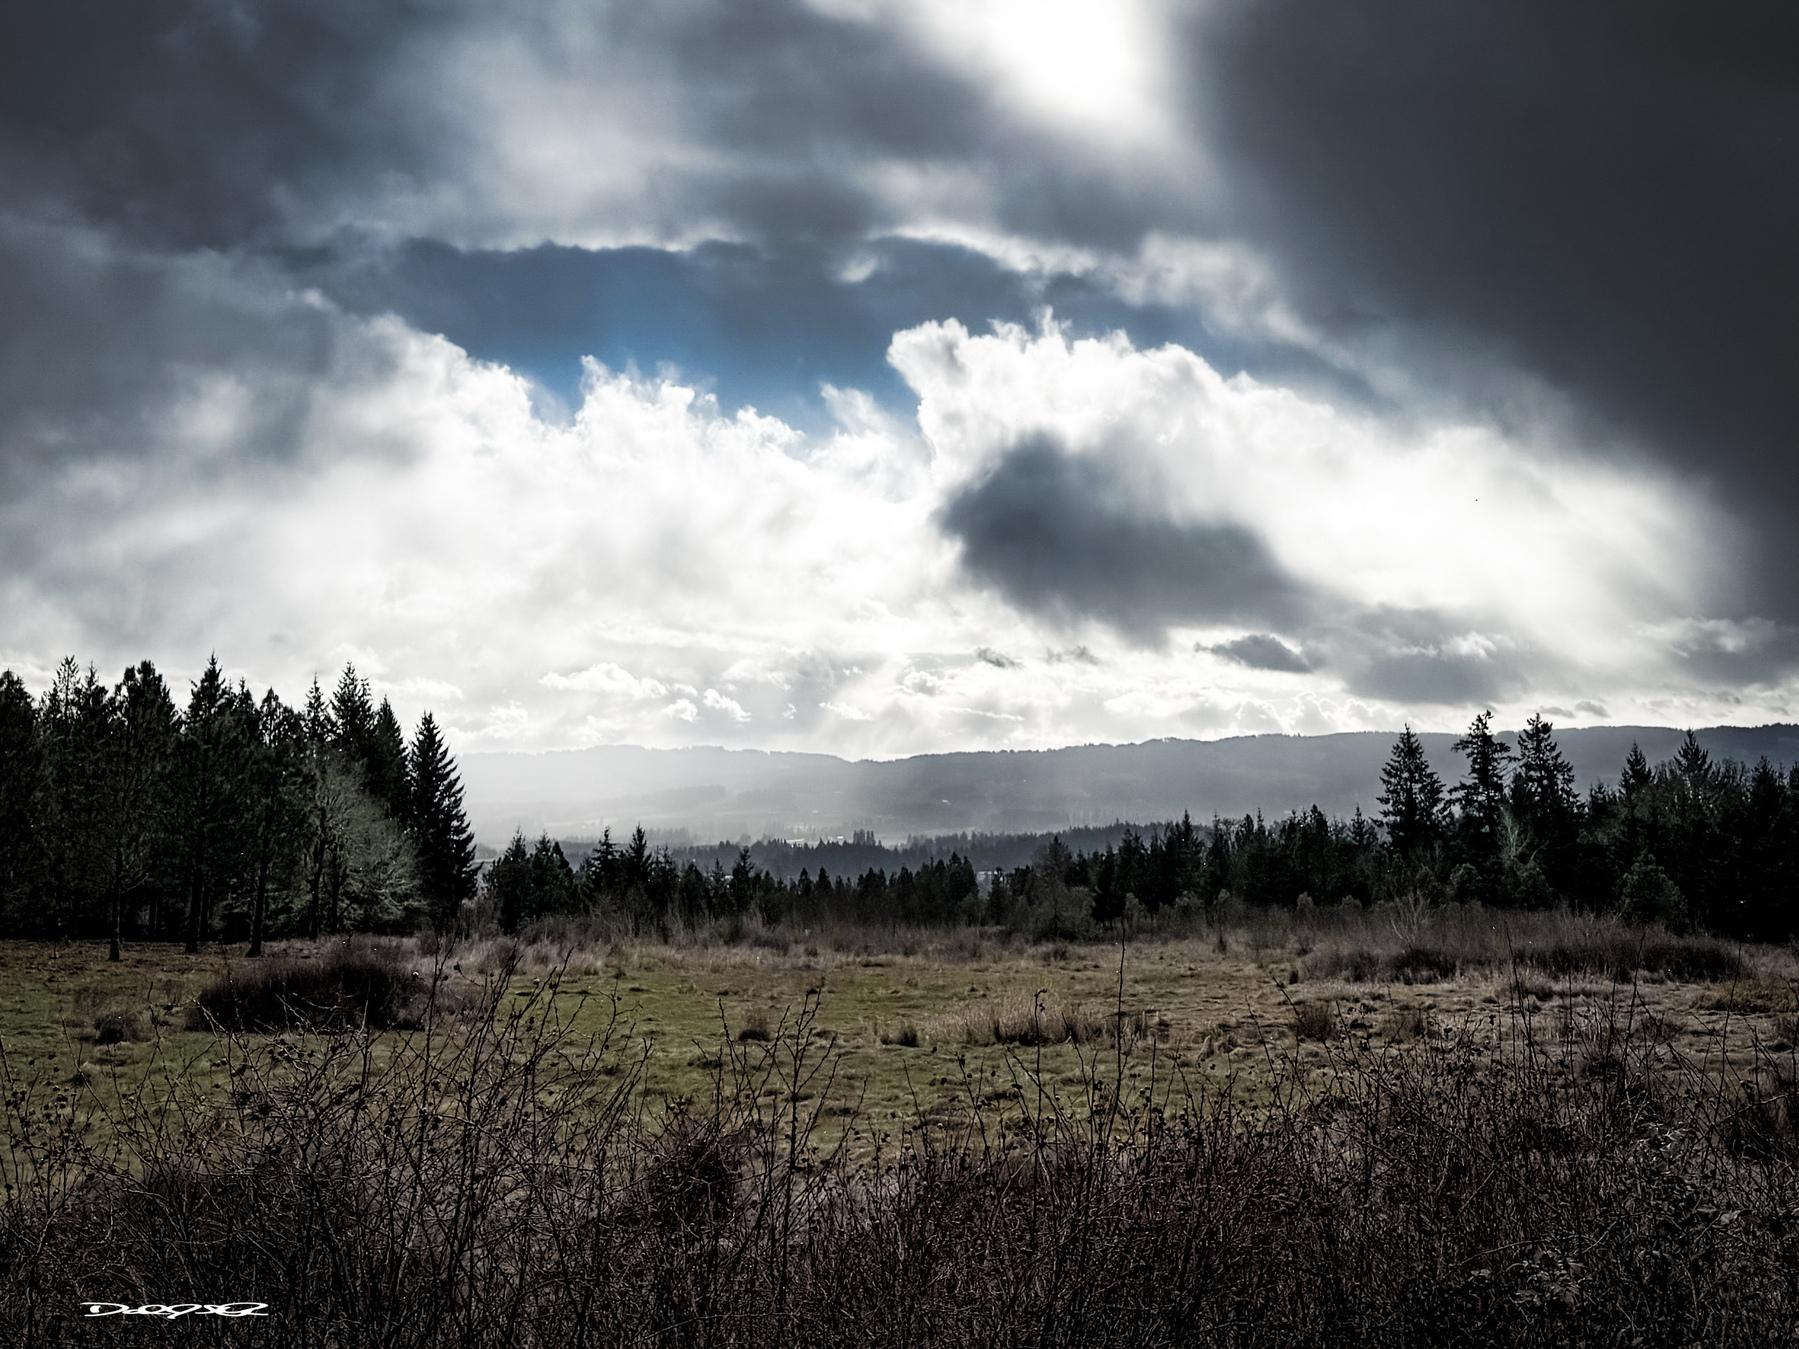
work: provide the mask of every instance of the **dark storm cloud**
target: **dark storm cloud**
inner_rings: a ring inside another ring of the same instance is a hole
[[[89,217],[125,227],[138,237],[177,247],[226,247],[282,231],[294,215],[328,221],[336,200],[376,175],[404,175],[431,167],[434,129],[384,83],[401,48],[442,22],[422,7],[366,5],[337,0],[240,5],[148,0],[123,6],[98,0],[19,6],[0,52],[0,137],[14,173],[62,196]]]
[[[1271,634],[1252,634],[1228,642],[1199,648],[1238,662],[1251,668],[1286,673],[1306,673],[1312,669],[1311,664],[1299,653]]]
[[[308,406],[311,382],[332,369],[339,353],[339,334],[330,312],[271,292],[268,277],[210,256],[177,260],[114,247],[95,233],[0,217],[0,467],[0,500],[26,492],[40,472],[113,455],[144,456],[166,447],[170,410],[194,396],[205,382],[232,384],[254,394],[242,404],[243,434],[235,447],[256,458],[279,458],[291,452]]]
[[[1237,228],[1272,253],[1294,303],[1341,342],[1386,345],[1421,375],[1454,378],[1478,404],[1493,366],[1510,363],[1571,396],[1591,435],[1621,435],[1718,484],[1735,509],[1758,525],[1764,549],[1758,593],[1744,598],[1790,615],[1799,605],[1791,515],[1799,503],[1799,422],[1792,393],[1799,339],[1799,7],[1760,0],[1726,6],[1616,0],[1571,6],[1540,0],[1381,0],[1348,6],[1321,0],[1229,0],[1195,27],[1194,66],[1199,115],[1232,185]],[[1465,358],[1460,370],[1432,363],[1445,348]]]
[[[563,216],[530,194],[556,191],[555,173],[502,199],[470,199],[472,164],[515,154],[467,105],[482,98],[480,68],[514,59],[522,83],[600,92],[631,78],[666,87],[668,100],[586,109],[620,123],[595,130],[675,150],[614,219],[582,217],[592,230],[684,234],[696,220],[719,221],[741,238],[850,243],[893,223],[893,206],[860,170],[880,162],[908,163],[929,174],[963,170],[991,189],[1003,217],[1037,235],[1130,247],[1149,218],[1174,222],[1179,208],[1166,183],[1130,185],[1100,155],[1075,153],[996,105],[990,88],[955,74],[883,25],[833,19],[796,0],[711,0],[667,6],[450,3],[383,7],[342,0],[277,0],[253,6],[150,0],[125,6],[75,0],[27,6],[0,53],[0,150],[14,184],[25,178],[89,215],[174,247],[327,240],[340,225],[407,228],[403,201],[426,201],[427,233],[511,245],[552,237]],[[573,127],[550,113],[542,126],[513,130],[527,139],[565,141]],[[602,135],[588,160],[606,166]]]
[[[1072,454],[1048,437],[1038,435],[1008,450],[990,473],[948,499],[940,515],[941,526],[962,545],[963,566],[1021,608],[1057,618],[1099,620],[1143,642],[1159,641],[1166,626],[1184,622],[1290,620],[1307,606],[1301,584],[1285,574],[1253,532],[1237,525],[1180,522],[1159,513],[1094,456]]]

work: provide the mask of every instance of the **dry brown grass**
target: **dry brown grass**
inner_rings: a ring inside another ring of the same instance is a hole
[[[1792,1062],[1751,1048],[1746,1072],[1730,1075],[1639,1037],[1632,990],[1450,1017],[1397,1049],[1351,1032],[1284,1050],[1247,1017],[1224,1029],[1276,1064],[1279,1085],[1251,1107],[1227,1080],[1128,1079],[1124,1052],[1089,1056],[1073,1078],[1042,1079],[1036,1047],[1016,1041],[1003,1075],[955,1077],[956,1093],[897,1130],[859,1123],[859,1093],[811,995],[757,1042],[717,1035],[699,1059],[711,1091],[646,1112],[641,1044],[615,1016],[577,1034],[576,994],[513,980],[496,986],[483,1014],[400,1036],[221,1036],[213,1052],[231,1066],[229,1091],[181,1093],[162,1113],[128,1105],[101,1147],[18,1104],[38,1095],[1,1056],[0,1336],[8,1343],[75,1344],[90,1334],[81,1300],[253,1299],[271,1304],[269,1322],[228,1327],[230,1343],[325,1349],[600,1345],[956,1345],[983,1342],[1111,1346],[1550,1345],[1593,1342],[1754,1346],[1792,1342],[1799,1320],[1789,1229],[1799,1198]],[[1433,995],[1386,1008],[1370,989],[1365,1000],[1332,997],[1346,1022],[1426,1014]]]

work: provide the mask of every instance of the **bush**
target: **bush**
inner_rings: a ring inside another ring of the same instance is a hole
[[[1248,1349],[1335,1344],[1431,1349],[1444,1345],[1701,1344],[1736,1349],[1793,1343],[1799,1326],[1790,1215],[1799,1208],[1799,1141],[1776,1062],[1761,1089],[1656,1071],[1652,1057],[1602,1023],[1603,1070],[1572,1074],[1532,1045],[1494,1061],[1449,1041],[1361,1056],[1331,1090],[1309,1097],[1296,1088],[1242,1111],[1225,1096],[1190,1095],[1151,1115],[1126,1109],[1102,1071],[1054,1102],[1016,1085],[978,1094],[958,1135],[918,1129],[899,1152],[859,1161],[815,1132],[827,1095],[804,1014],[765,1045],[720,1045],[715,1115],[646,1105],[630,1054],[557,1038],[541,995],[469,1035],[337,1036],[315,1052],[237,1042],[231,1103],[204,1101],[164,1128],[141,1112],[121,1120],[110,1151],[8,1114],[0,1122],[0,1344],[117,1344],[120,1323],[85,1320],[82,1301],[233,1297],[266,1301],[273,1315],[226,1328],[194,1316],[180,1331],[208,1342],[301,1349],[704,1346],[1045,1344],[1111,1349],[1212,1344]],[[21,1089],[0,1058],[0,1101]]]
[[[329,942],[312,955],[288,952],[234,965],[198,997],[189,1017],[190,1029],[218,1028],[231,1031],[303,1030],[337,1032],[364,1026],[375,1030],[420,1023],[432,986],[410,967],[393,942],[362,938]]]
[[[108,1045],[147,1039],[149,1035],[149,1019],[146,1011],[115,1001],[104,1006],[94,1015],[95,1044]]]
[[[908,1048],[916,1048],[920,1042],[920,1034],[916,1025],[910,1022],[905,1022],[895,1029],[882,1032],[880,1039],[881,1044],[895,1045]]]
[[[1337,1028],[1336,1019],[1332,1006],[1324,1002],[1306,1002],[1295,1007],[1295,1030],[1297,1038],[1301,1040],[1326,1041],[1334,1038]]]

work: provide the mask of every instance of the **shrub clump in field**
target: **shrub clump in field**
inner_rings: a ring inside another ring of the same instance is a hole
[[[909,1048],[916,1048],[920,1042],[920,1035],[917,1026],[909,1021],[895,1028],[883,1031],[880,1037],[881,1043]]]
[[[1323,1002],[1307,1002],[1298,1005],[1295,1010],[1295,1033],[1300,1040],[1326,1041],[1334,1037],[1337,1029],[1335,1015],[1330,1004]]]
[[[113,1001],[101,1007],[93,1018],[96,1045],[110,1045],[148,1039],[148,1017],[146,1011]]]
[[[285,953],[254,962],[235,964],[198,997],[190,1015],[190,1025],[196,1029],[212,1026],[237,1031],[384,1029],[420,1023],[430,999],[429,987],[392,944],[365,940],[329,944],[312,957]]]
[[[1429,1035],[1430,1024],[1428,1015],[1423,1009],[1416,1007],[1394,1007],[1381,1019],[1381,1033],[1390,1042],[1405,1041],[1425,1038]]]

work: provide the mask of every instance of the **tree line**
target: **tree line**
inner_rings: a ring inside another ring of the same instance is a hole
[[[180,708],[155,666],[143,661],[110,687],[68,658],[39,699],[10,671],[0,673],[0,933],[17,936],[162,940],[247,939],[258,953],[265,938],[491,921],[512,932],[557,914],[612,913],[648,934],[719,922],[995,925],[1058,939],[1165,913],[1215,917],[1226,903],[1289,907],[1408,899],[1531,908],[1559,905],[1744,938],[1783,939],[1799,928],[1799,771],[1713,760],[1690,732],[1674,759],[1652,766],[1634,745],[1617,779],[1580,794],[1548,722],[1537,716],[1509,743],[1482,712],[1455,746],[1466,764],[1458,781],[1445,785],[1408,727],[1383,766],[1377,815],[1334,820],[1315,807],[1271,823],[1259,816],[1123,828],[1102,848],[1075,851],[1052,837],[1030,863],[978,874],[966,848],[941,857],[779,877],[739,848],[731,866],[651,847],[641,827],[620,845],[608,833],[573,866],[558,841],[518,837],[481,875],[453,761],[429,713],[408,742],[390,705],[348,666],[328,698],[315,682],[297,709],[270,691],[259,700],[210,661]],[[857,859],[886,850],[859,838]]]
[[[212,938],[248,940],[257,955],[265,938],[352,930],[397,931],[452,923],[478,890],[474,848],[456,768],[432,715],[425,713],[408,743],[388,700],[373,704],[369,684],[348,666],[328,699],[315,681],[301,707],[288,706],[272,689],[258,700],[243,681],[232,685],[212,658],[181,706],[151,661],[128,668],[114,686],[65,658],[43,697],[34,699],[13,671],[0,672],[0,932],[26,938],[109,938],[114,960],[124,939],[182,940],[190,952]]]
[[[1377,815],[1332,819],[1315,806],[1271,823],[1258,814],[1197,825],[1190,819],[1124,831],[1117,845],[1075,852],[1051,837],[1031,863],[979,876],[965,855],[832,876],[823,868],[784,879],[757,865],[746,846],[729,869],[716,857],[709,868],[648,843],[641,827],[621,846],[608,833],[577,867],[547,835],[532,846],[518,835],[485,877],[494,920],[511,932],[556,913],[610,911],[646,931],[755,917],[764,923],[991,924],[1048,938],[1079,938],[1107,925],[1170,913],[1213,918],[1231,901],[1266,907],[1397,901],[1478,903],[1496,908],[1570,907],[1669,927],[1764,940],[1783,940],[1799,928],[1799,771],[1713,759],[1690,731],[1674,759],[1652,766],[1634,745],[1615,784],[1600,782],[1581,796],[1549,722],[1537,715],[1512,742],[1496,734],[1483,711],[1454,746],[1466,765],[1459,781],[1445,785],[1409,727],[1399,736],[1382,771]]]

